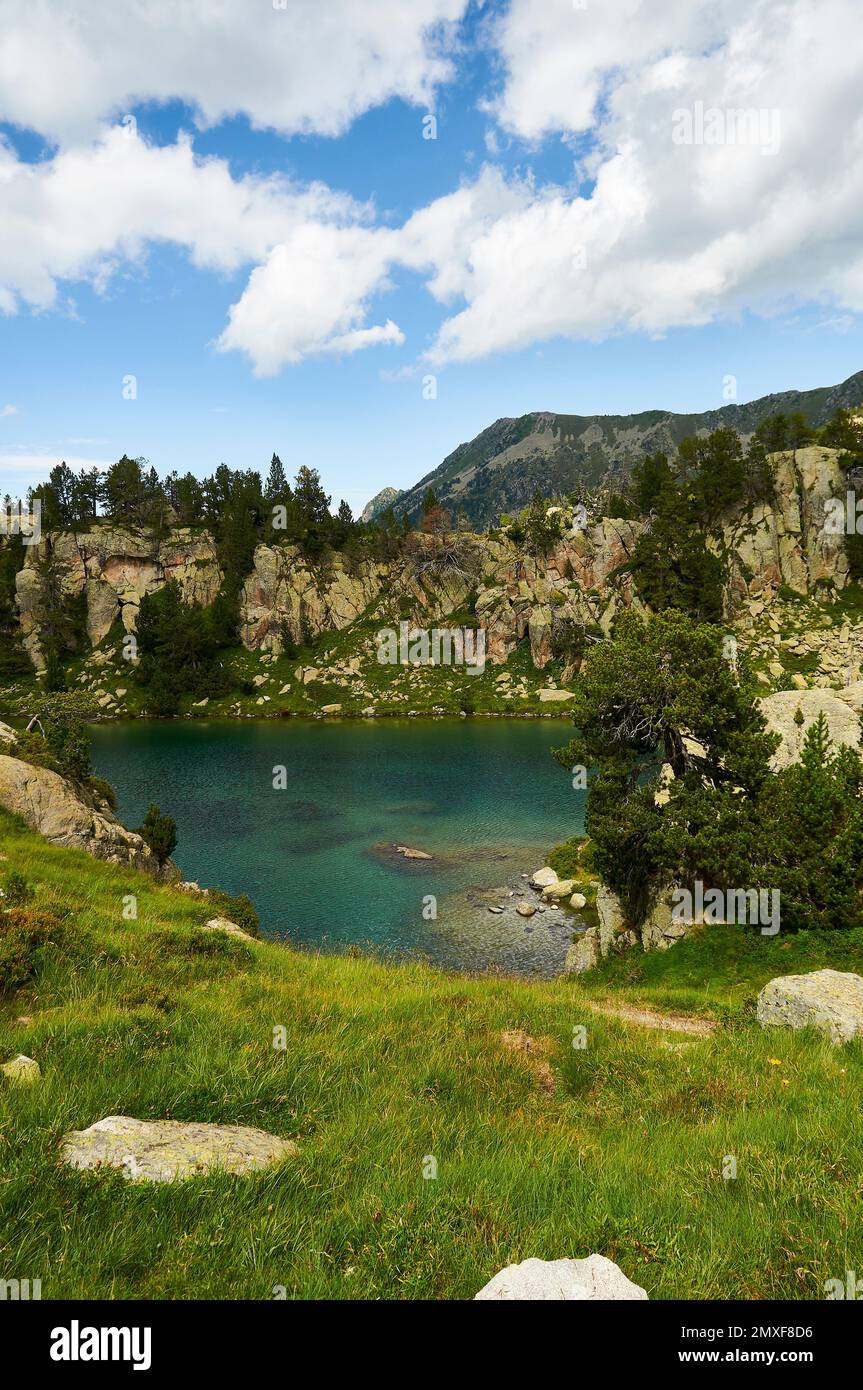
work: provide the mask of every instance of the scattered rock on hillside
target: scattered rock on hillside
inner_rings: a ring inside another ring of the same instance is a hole
[[[757,1017],[762,1026],[779,1025],[795,1029],[813,1027],[826,1036],[835,1044],[844,1043],[863,1033],[863,978],[856,974],[823,969],[805,974],[776,977],[761,989],[757,1003]]]
[[[560,1259],[552,1261],[531,1258],[507,1267],[494,1276],[475,1296],[475,1301],[528,1301],[551,1300],[586,1301],[605,1300],[627,1301],[646,1300],[648,1296],[645,1290],[628,1279],[616,1264],[600,1254],[593,1254],[585,1259]]]
[[[106,811],[98,811],[84,801],[71,783],[56,773],[10,756],[0,755],[0,805],[23,819],[29,828],[41,834],[53,845],[84,849],[95,858],[143,870],[163,882],[173,882],[180,878],[179,869],[170,861],[161,866],[154,853],[139,834],[127,829]]]
[[[41,1069],[36,1061],[22,1054],[0,1066],[0,1072],[12,1085],[31,1085],[41,1079]]]
[[[203,926],[203,930],[218,930],[223,932],[232,936],[238,937],[245,941],[252,941],[255,939],[237,924],[224,917],[216,917],[207,921]]]
[[[587,901],[586,897],[582,894],[578,892],[574,892],[570,898],[570,904],[574,909],[579,910],[583,909],[586,905]]]
[[[242,1126],[170,1121],[147,1122],[124,1116],[110,1116],[81,1131],[73,1131],[63,1137],[61,1151],[64,1162],[77,1169],[119,1168],[129,1180],[163,1182],[189,1178],[215,1171],[246,1174],[266,1168],[298,1153],[297,1144],[259,1130]]]
[[[836,693],[821,689],[780,691],[761,699],[760,705],[767,721],[768,731],[780,734],[782,742],[772,758],[772,765],[775,771],[780,771],[799,761],[805,735],[822,712],[826,717],[831,737],[835,744],[858,748],[860,736],[860,719],[853,707]],[[799,724],[794,721],[798,708],[803,716],[803,722]]]

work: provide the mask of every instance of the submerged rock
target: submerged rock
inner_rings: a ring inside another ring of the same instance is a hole
[[[293,1141],[282,1139],[260,1130],[242,1126],[170,1121],[147,1122],[124,1116],[110,1116],[81,1131],[73,1131],[63,1137],[61,1151],[63,1160],[72,1167],[84,1170],[108,1167],[121,1169],[129,1180],[164,1182],[189,1178],[216,1171],[242,1175],[263,1169],[297,1154],[299,1148]]]
[[[835,1044],[841,1044],[863,1034],[863,978],[855,974],[824,969],[805,974],[776,977],[761,989],[757,1003],[757,1017],[762,1026],[779,1025],[795,1029],[813,1027],[830,1039]]]
[[[507,1267],[494,1276],[475,1296],[475,1301],[532,1301],[547,1300],[592,1301],[598,1300],[633,1301],[648,1300],[648,1295],[644,1289],[628,1279],[615,1263],[598,1254],[593,1254],[585,1259],[560,1259],[552,1261],[531,1258]]]

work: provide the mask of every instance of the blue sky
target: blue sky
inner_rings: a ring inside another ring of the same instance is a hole
[[[849,119],[837,151],[837,101],[857,102],[830,38],[845,0],[826,0],[816,35],[775,28],[776,5],[721,4],[699,23],[680,13],[671,31],[634,0],[613,0],[580,31],[569,4],[516,0],[509,6],[466,7],[455,0],[422,0],[428,23],[405,35],[385,72],[341,70],[329,36],[292,31],[293,105],[272,115],[248,83],[213,114],[210,83],[229,89],[233,73],[230,34],[214,37],[216,77],[198,72],[193,34],[185,73],[181,40],[173,77],[158,67],[158,41],[171,39],[171,9],[154,4],[134,74],[63,97],[48,89],[55,61],[58,87],[69,55],[53,53],[54,29],[32,27],[27,8],[14,5],[0,47],[0,126],[11,180],[0,184],[0,214],[13,231],[0,248],[0,418],[0,491],[18,495],[58,459],[110,462],[124,452],[145,456],[160,471],[209,472],[220,463],[265,470],[274,449],[291,471],[303,463],[319,468],[328,491],[358,508],[383,485],[408,486],[496,418],[542,408],[580,414],[721,406],[725,378],[735,376],[738,399],[837,382],[862,368],[860,202],[847,187],[849,163],[859,169],[856,124]],[[783,111],[785,136],[778,156],[735,145],[681,152],[667,137],[671,109],[733,93],[735,102]],[[2,78],[9,27],[46,69],[46,96],[19,97]],[[795,39],[833,70],[832,107],[801,107]],[[735,32],[755,16],[771,63],[754,78],[735,56]],[[352,44],[378,45],[388,5],[354,2]],[[97,72],[116,70],[104,34],[84,28],[75,36]],[[209,161],[219,161],[233,211],[204,184]],[[260,90],[274,79],[264,43],[243,61],[260,64]],[[839,209],[819,234],[809,213],[832,197]],[[117,124],[131,113],[136,121],[124,157]],[[587,267],[573,274],[572,247],[589,247]],[[467,189],[470,210],[451,216],[450,199]],[[182,131],[192,142],[185,173],[176,143]],[[251,187],[269,201],[261,213],[245,205]],[[818,155],[819,124],[837,168]],[[428,112],[437,120],[437,139],[422,139]],[[330,87],[322,98],[313,79],[317,62]],[[123,399],[123,378],[136,377],[136,399]],[[437,379],[436,399],[422,389],[430,372]],[[399,91],[413,63],[412,89]]]

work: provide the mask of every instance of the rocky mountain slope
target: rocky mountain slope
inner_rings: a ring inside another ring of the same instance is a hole
[[[633,464],[645,454],[662,451],[672,454],[683,438],[724,426],[734,428],[746,441],[762,421],[779,412],[802,412],[812,426],[822,425],[840,408],[852,408],[863,402],[863,371],[836,386],[772,394],[743,405],[733,404],[689,415],[657,410],[630,415],[570,415],[537,411],[516,419],[500,418],[471,441],[461,444],[435,469],[397,497],[393,506],[397,515],[417,516],[426,490],[431,485],[442,504],[454,511],[463,510],[478,528],[496,522],[501,512],[509,513],[524,507],[538,488],[543,496],[563,495],[582,485],[590,488],[626,478]]]

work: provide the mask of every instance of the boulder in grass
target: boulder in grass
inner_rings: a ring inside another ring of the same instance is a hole
[[[863,1036],[863,978],[856,974],[824,969],[805,974],[776,977],[761,989],[757,1003],[757,1017],[762,1026],[778,1025],[796,1029],[813,1027],[830,1039],[835,1044],[843,1044],[858,1036]]]
[[[628,1279],[615,1263],[597,1253],[583,1259],[561,1259],[549,1262],[534,1257],[507,1267],[494,1276],[475,1297],[475,1301],[538,1301],[542,1300],[595,1301],[627,1301],[646,1300],[648,1296],[645,1290]]]
[[[0,1066],[0,1072],[10,1084],[29,1086],[41,1080],[41,1072],[38,1062],[22,1054]]]
[[[218,1172],[243,1175],[267,1168],[298,1153],[297,1144],[256,1129],[242,1126],[170,1121],[143,1121],[125,1116],[110,1116],[81,1131],[72,1131],[63,1137],[61,1151],[64,1162],[75,1168],[85,1170],[117,1168],[131,1181],[168,1182]]]
[[[249,933],[242,929],[239,925],[224,917],[215,917],[208,920],[204,925],[204,930],[217,930],[246,941],[253,941],[254,939]]]

